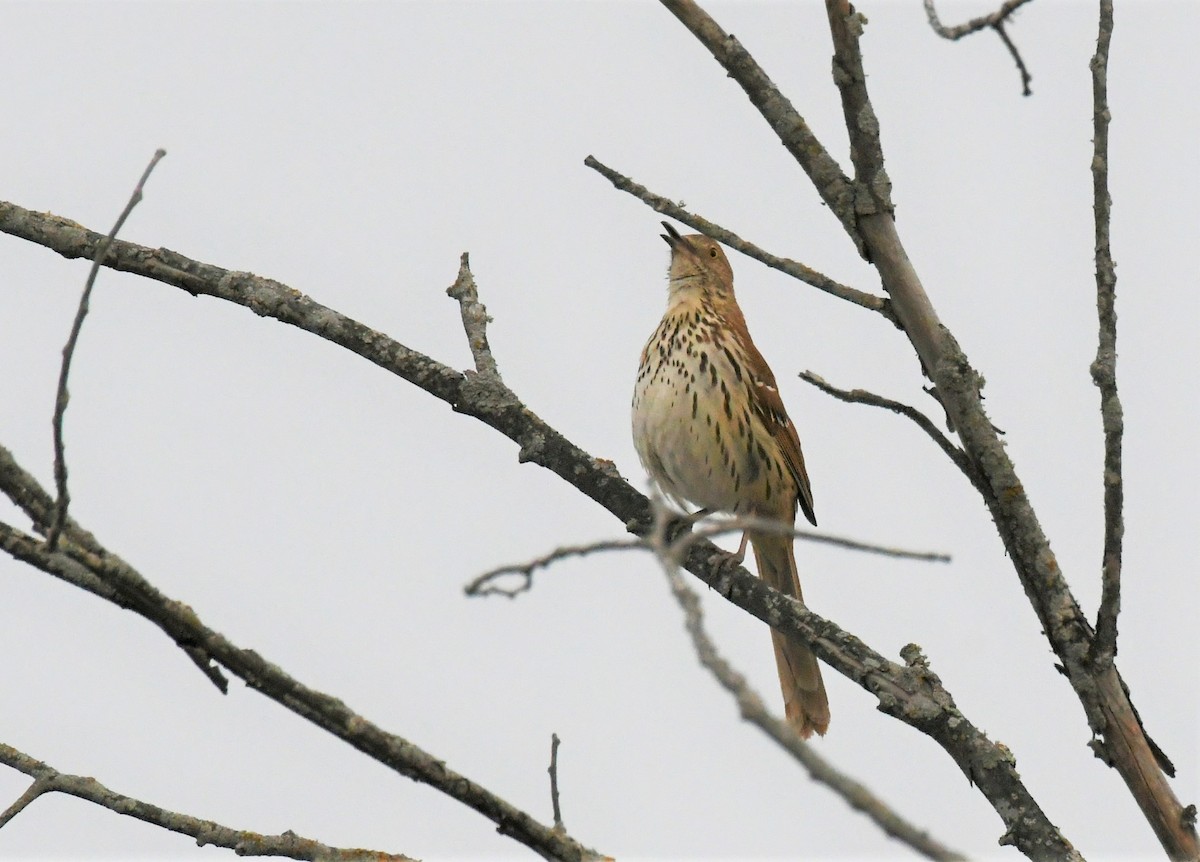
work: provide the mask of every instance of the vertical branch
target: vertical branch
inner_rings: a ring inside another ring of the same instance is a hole
[[[487,324],[492,321],[483,303],[479,301],[478,291],[469,267],[469,254],[463,251],[460,258],[460,269],[455,281],[446,291],[447,295],[459,302],[462,321],[477,373],[500,382],[500,375],[487,338]]]
[[[562,833],[565,829],[561,813],[559,788],[558,783],[558,764],[557,759],[560,740],[556,733],[552,733],[551,746],[551,760],[547,771],[549,775],[554,826],[554,830]]]
[[[1097,620],[1093,657],[1100,669],[1110,665],[1116,653],[1117,619],[1120,608],[1120,581],[1122,560],[1123,516],[1122,446],[1123,430],[1123,412],[1116,385],[1116,322],[1115,297],[1116,277],[1110,244],[1111,199],[1108,188],[1108,127],[1111,118],[1107,101],[1107,67],[1113,24],[1113,6],[1111,0],[1101,0],[1099,31],[1096,52],[1091,61],[1093,97],[1094,151],[1092,166],[1094,200],[1096,280],[1099,335],[1097,354],[1090,370],[1093,381],[1099,390],[1104,443],[1104,534],[1102,568],[1102,595]]]
[[[142,198],[144,185],[155,166],[167,153],[161,148],[156,151],[137,184],[131,197],[104,241],[97,248],[67,342],[62,351],[63,357],[57,388],[53,418],[54,471],[57,494],[53,517],[46,539],[47,548],[53,553],[64,525],[70,499],[68,490],[63,433],[63,421],[69,398],[67,383],[71,363],[83,322],[89,310],[89,301],[101,263],[105,258],[114,239],[133,209]]]

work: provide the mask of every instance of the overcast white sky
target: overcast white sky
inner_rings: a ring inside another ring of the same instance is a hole
[[[879,283],[741,91],[658,3],[87,3],[3,3],[0,48],[9,75],[0,95],[0,198],[107,231],[156,147],[168,150],[123,238],[277,279],[443,362],[470,366],[456,305],[443,294],[468,249],[505,381],[544,419],[641,486],[645,482],[629,438],[628,408],[638,352],[664,308],[666,255],[656,214],[582,166],[588,153],[770,249],[873,293]],[[622,859],[910,856],[772,748],[696,664],[663,576],[648,557],[594,557],[554,567],[519,601],[465,599],[461,586],[478,572],[568,543],[620,536],[623,526],[554,475],[517,461],[515,445],[415,388],[312,336],[214,300],[106,270],[76,355],[66,429],[75,518],[209,624],[547,822],[549,734],[558,732],[565,822],[578,840]],[[1095,4],[1037,0],[1010,27],[1035,78],[1029,99],[1001,42],[989,33],[952,45],[929,31],[919,2],[864,2],[866,69],[882,127],[902,234],[938,310],[987,381],[987,402],[1081,605],[1096,610],[1101,534],[1101,430],[1088,365],[1095,353],[1089,60],[1096,36]],[[798,547],[809,604],[889,656],[918,642],[966,715],[1014,752],[1021,774],[1052,819],[1091,860],[1161,855],[1117,774],[1093,759],[1082,709],[1062,677],[977,495],[912,423],[878,410],[834,402],[795,378],[804,369],[915,404],[937,418],[906,340],[877,317],[734,255],[740,300],[803,439],[822,529],[871,541],[952,552],[952,566],[890,561],[808,545]],[[233,826],[438,859],[530,857],[480,816],[379,766],[236,682],[223,698],[155,627],[5,557],[0,560],[0,742],[144,800]],[[1151,733],[1175,760],[1185,803],[1198,795],[1196,580],[1197,169],[1195,3],[1120,3],[1111,58],[1113,241],[1119,267],[1120,381],[1126,414],[1126,561],[1119,664]],[[877,712],[869,694],[827,671],[834,723],[818,750],[953,848],[1000,858],[1001,821],[936,744]],[[88,265],[0,236],[0,442],[50,485],[50,417],[60,352]],[[821,4],[711,3],[709,10],[753,52],[844,165],[849,165]],[[0,857],[217,859],[220,852],[67,797],[41,798],[0,832]],[[709,595],[709,622],[719,645],[773,705],[779,701],[768,634],[758,622]],[[0,810],[27,787],[24,775],[0,770]],[[947,23],[992,9],[987,3],[942,3]]]

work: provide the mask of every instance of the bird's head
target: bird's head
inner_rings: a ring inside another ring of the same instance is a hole
[[[701,234],[681,235],[670,223],[662,222],[666,232],[662,236],[671,248],[671,259],[669,273],[671,294],[681,290],[687,292],[697,290],[722,297],[733,297],[733,276],[731,266],[720,244],[708,237]]]

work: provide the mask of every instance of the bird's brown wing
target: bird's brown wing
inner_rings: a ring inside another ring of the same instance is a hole
[[[779,393],[774,375],[746,332],[744,343],[751,367],[751,397],[760,418],[778,444],[787,466],[796,483],[799,506],[810,523],[817,525],[813,505],[811,489],[798,434],[788,415]]]

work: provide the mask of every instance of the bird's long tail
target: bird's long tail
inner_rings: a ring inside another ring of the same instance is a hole
[[[773,630],[772,636],[787,718],[803,739],[815,732],[821,736],[826,732],[830,719],[829,705],[816,656],[804,645]],[[793,539],[789,536],[759,534],[751,532],[750,537],[760,577],[771,587],[802,602],[803,598],[793,548]]]

